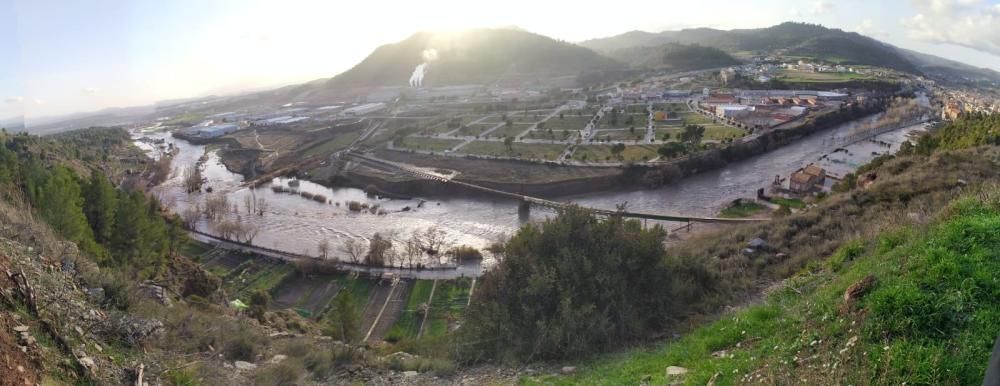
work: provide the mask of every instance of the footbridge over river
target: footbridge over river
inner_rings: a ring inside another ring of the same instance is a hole
[[[372,157],[356,152],[344,152],[342,156],[375,168],[386,170],[403,172],[422,179],[433,180],[473,190],[484,192],[498,196],[510,198],[520,201],[523,206],[527,207],[532,205],[559,210],[574,206],[575,204],[550,200],[491,188],[454,179],[450,176],[433,173],[406,165]],[[631,218],[677,222],[720,223],[745,223],[767,221],[767,218],[725,218],[643,213],[582,207],[580,207],[595,214],[608,216],[615,215]]]

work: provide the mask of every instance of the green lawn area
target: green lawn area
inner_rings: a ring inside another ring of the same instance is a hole
[[[341,133],[334,136],[334,137],[313,146],[306,150],[303,154],[306,157],[329,154],[347,147],[361,135],[361,131],[352,131],[354,132]]]
[[[566,114],[562,120],[557,115],[545,122],[545,129],[561,130],[559,129],[578,130],[582,130],[588,123],[591,117],[590,115],[579,116]]]
[[[744,203],[726,208],[720,212],[720,217],[731,218],[744,218],[749,217],[762,211],[766,208],[756,203]]]
[[[967,199],[950,206],[947,217],[927,229],[916,227],[886,230],[879,235],[849,243],[824,260],[809,265],[771,294],[763,304],[752,305],[697,328],[677,340],[624,351],[574,363],[578,370],[572,375],[525,376],[520,382],[531,385],[613,385],[636,384],[646,376],[654,386],[678,381],[688,385],[775,384],[905,384],[952,385],[981,383],[1000,323],[1000,283],[995,279],[1000,266],[1000,208],[994,197],[985,203]],[[845,292],[865,281],[868,276],[873,282],[851,301],[845,302]],[[688,369],[683,379],[666,379],[665,370],[669,365]]]
[[[488,134],[489,137],[494,138],[499,138],[507,136],[516,136],[526,131],[532,125],[528,124],[513,124],[510,128],[505,125],[492,132]]]
[[[794,70],[784,70],[781,74],[781,81],[792,83],[806,82],[821,83],[836,83],[868,78],[868,76],[855,73],[832,73],[810,72]]]
[[[574,130],[552,130],[550,135],[549,130],[533,130],[523,137],[525,138],[537,139],[556,140],[565,140],[578,133],[578,131]]]
[[[660,110],[670,112],[685,112],[689,111],[688,106],[684,103],[656,103],[652,105],[654,110]]]
[[[705,129],[703,140],[720,140],[732,138],[738,138],[743,137],[746,133],[743,129],[717,124],[710,124],[708,125],[703,125]],[[657,129],[657,139],[662,139],[665,133],[671,133],[671,140],[677,140],[679,135],[685,129],[681,128],[673,128],[669,129]]]
[[[555,160],[561,153],[565,149],[566,145],[558,144],[540,144],[514,143],[512,147],[513,153],[508,152],[502,141],[474,141],[459,149],[457,153],[510,157],[514,157],[526,159],[536,159]]]
[[[609,139],[612,141],[626,141],[631,142],[635,140],[641,140],[644,138],[646,131],[645,127],[640,128],[636,128],[633,133],[628,130],[602,130],[596,131],[594,137],[601,141],[605,141]]]
[[[343,277],[337,279],[340,283],[343,289],[339,292],[342,294],[350,294],[356,310],[361,313],[368,301],[371,291],[375,285],[373,280],[367,277],[361,276],[354,278],[349,274],[345,273],[344,272]]]
[[[407,137],[396,141],[395,146],[401,148],[420,150],[440,152],[450,149],[462,142],[461,140],[453,139],[425,138],[427,137]]]
[[[412,291],[410,292],[406,306],[396,323],[391,327],[386,336],[386,340],[391,342],[398,341],[405,338],[413,338],[417,336],[422,319],[422,313],[421,306],[427,303],[430,295],[433,284],[433,280],[417,280]]]
[[[572,158],[577,161],[594,162],[598,163],[607,162],[620,162],[611,154],[611,145],[581,145],[576,148]],[[622,161],[639,162],[651,160],[658,157],[657,150],[658,147],[653,145],[628,145],[622,153]]]
[[[599,122],[599,129],[613,129],[633,127],[640,129],[647,127],[648,118],[648,114],[629,114],[627,115],[619,115],[617,124],[612,125],[611,119],[609,115],[607,115]],[[628,118],[632,118],[632,122],[628,123]]]
[[[488,124],[480,123],[478,124],[474,124],[468,125],[463,129],[461,129],[452,135],[459,136],[475,136],[479,135],[497,125],[494,123],[490,123]]]
[[[471,283],[470,279],[464,278],[455,280],[443,281],[439,281],[437,289],[429,311],[427,323],[425,327],[424,336],[428,337],[444,335],[447,331],[449,320],[457,320],[465,309],[468,303],[469,291]]]
[[[786,206],[790,208],[800,209],[805,207],[805,203],[800,199],[792,199],[786,198],[776,197],[771,199],[771,203],[772,202],[779,205]]]
[[[521,112],[514,112],[508,113],[507,118],[509,119],[514,123],[525,123],[532,124],[542,119],[550,113],[550,111],[540,112],[536,115],[535,113],[529,111],[528,115],[526,116]],[[482,121],[481,123],[491,123],[493,124],[506,122],[501,115],[497,114],[490,117]]]
[[[269,292],[284,280],[295,274],[295,269],[291,264],[277,263],[269,263],[255,259],[245,261],[233,270],[229,271],[223,279],[226,290],[231,297],[241,299],[246,303],[250,294],[258,290]]]

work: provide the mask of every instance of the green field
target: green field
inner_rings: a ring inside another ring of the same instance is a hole
[[[625,141],[630,142],[643,139],[646,133],[645,127],[640,128],[636,128],[633,133],[626,129],[622,130],[599,130],[595,132],[594,138],[603,141],[611,140],[612,141]]]
[[[653,105],[653,109],[658,110],[670,112],[685,112],[689,111],[688,106],[684,103],[657,103]]]
[[[456,151],[459,153],[484,155],[504,157],[513,157],[525,159],[536,159],[555,160],[567,146],[559,144],[540,144],[514,143],[512,147],[513,152],[508,152],[502,141],[474,141]]]
[[[425,138],[427,137],[407,137],[396,141],[395,146],[400,148],[429,151],[440,152],[450,149],[462,142],[461,140],[453,139]]]
[[[423,316],[422,306],[426,304],[429,298],[433,284],[433,280],[417,280],[412,291],[410,292],[406,306],[396,323],[391,327],[386,336],[386,340],[391,342],[398,341],[405,338],[413,338],[417,336]]]
[[[354,131],[352,132],[338,134],[331,138],[323,142],[317,144],[307,149],[303,154],[303,156],[307,157],[330,154],[347,147],[361,135],[361,131]]]
[[[545,128],[548,129],[558,130],[562,129],[575,130],[582,130],[588,123],[591,117],[590,115],[578,116],[575,115],[571,116],[567,114],[561,120],[557,115],[545,122]]]
[[[648,114],[630,114],[626,115],[619,115],[617,124],[612,125],[612,123],[609,115],[605,115],[599,124],[599,129],[613,129],[633,127],[639,129],[643,129],[647,126],[648,118]],[[630,118],[632,119],[631,123],[627,120]]]
[[[751,203],[742,203],[738,205],[728,207],[720,212],[720,217],[729,218],[743,218],[752,216],[764,210],[766,208],[758,204],[750,202]]]
[[[708,125],[703,125],[705,129],[703,140],[721,140],[733,138],[738,138],[742,137],[746,134],[745,130],[728,126],[716,124],[712,124]],[[673,128],[669,129],[656,129],[656,138],[661,141],[664,133],[671,133],[671,140],[678,140],[679,136],[684,130],[683,128]]]
[[[577,161],[601,163],[604,162],[620,162],[612,154],[610,145],[581,145],[576,148],[572,158]],[[658,157],[657,146],[651,145],[628,145],[622,153],[622,161],[627,162],[637,162],[648,161]]]
[[[459,136],[477,136],[497,125],[496,123],[486,124],[482,123],[466,125],[463,129],[457,131],[452,135]]]
[[[494,138],[499,138],[507,136],[515,136],[519,135],[529,129],[530,124],[513,124],[511,127],[503,126],[494,131],[489,134],[489,137]]]
[[[854,73],[838,73],[812,72],[793,70],[782,70],[779,80],[790,83],[837,83],[863,79],[868,79],[869,77],[865,75]]]
[[[457,279],[458,280],[439,281],[434,298],[430,306],[427,323],[423,336],[439,336],[447,334],[449,322],[460,318],[468,303],[470,285],[471,281],[467,278]]]
[[[555,140],[565,140],[570,138],[579,132],[575,130],[552,130],[551,133],[547,130],[532,130],[526,135],[522,138],[538,139]]]

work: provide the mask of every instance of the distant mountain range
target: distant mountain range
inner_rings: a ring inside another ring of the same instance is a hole
[[[609,56],[627,63],[636,68],[664,69],[680,72],[701,69],[730,66],[740,64],[740,61],[724,51],[717,48],[692,44],[668,43],[652,47],[631,47],[614,50]]]
[[[1000,81],[1000,73],[989,69],[978,68],[957,62],[930,55],[899,48],[857,33],[810,24],[787,22],[775,26],[757,29],[738,29],[726,31],[708,28],[687,29],[654,33],[641,31],[632,31],[615,36],[584,41],[580,45],[614,58],[628,48],[634,50],[640,47],[655,47],[667,44],[697,44],[720,49],[736,56],[764,55],[775,54],[811,57],[828,61],[849,64],[861,64],[881,66],[915,74],[923,74],[952,81],[968,80],[977,78]]]

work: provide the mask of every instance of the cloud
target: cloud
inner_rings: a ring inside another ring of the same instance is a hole
[[[814,2],[810,11],[810,15],[815,16],[821,16],[833,10],[834,5],[831,1],[827,0],[820,0]]]
[[[101,92],[101,89],[96,87],[89,87],[83,89],[82,92],[86,94],[96,94]]]
[[[927,42],[958,45],[994,55],[1000,55],[1000,5],[992,5],[980,0],[910,0],[917,12],[914,16],[902,19],[901,24],[911,38]]]
[[[44,101],[41,99],[36,98],[32,100],[35,105],[40,105],[44,104]]]
[[[864,19],[859,25],[854,28],[854,31],[860,34],[865,35],[871,37],[877,37],[881,38],[888,37],[889,33],[885,30],[877,27],[872,19]]]
[[[5,99],[5,103],[8,104],[19,104],[23,103],[25,97],[21,96],[15,96]]]

